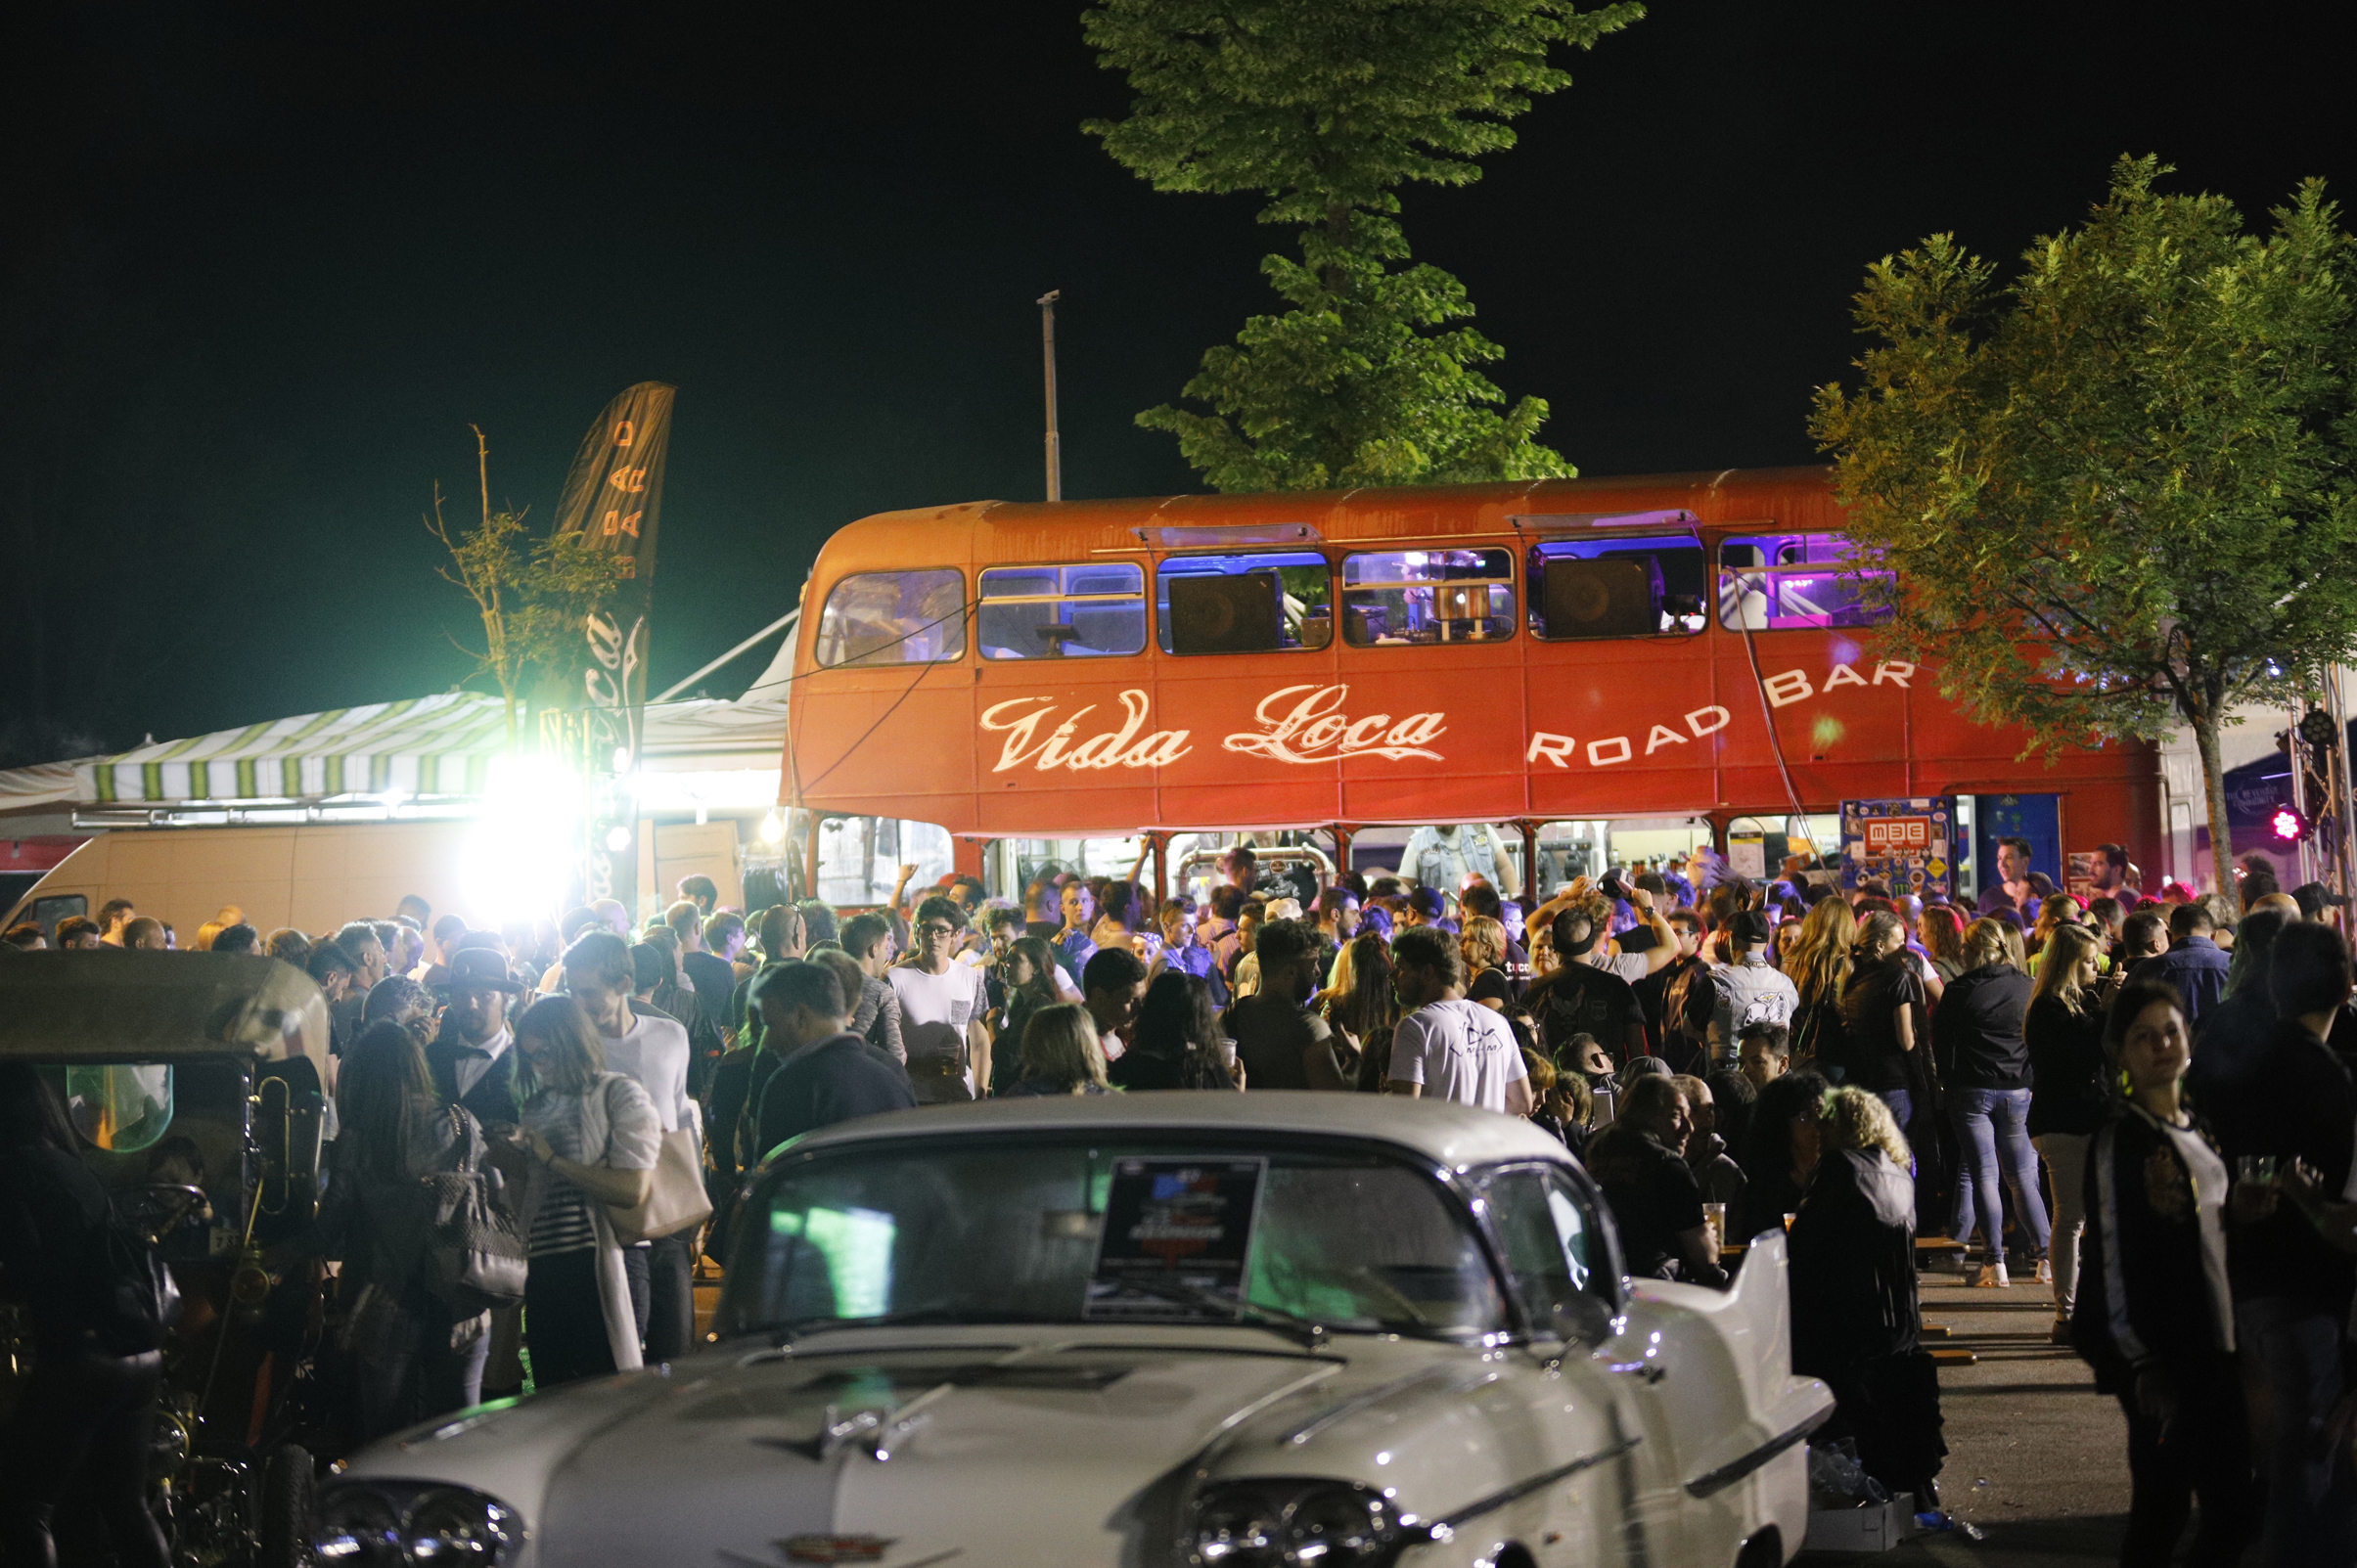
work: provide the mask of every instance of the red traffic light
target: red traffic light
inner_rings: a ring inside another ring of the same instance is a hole
[[[2299,841],[2309,830],[2307,822],[2296,808],[2288,803],[2279,806],[2270,814],[2269,825],[2273,837],[2277,842],[2288,845]]]

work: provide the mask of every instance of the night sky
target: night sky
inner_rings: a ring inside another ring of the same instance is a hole
[[[881,509],[1041,494],[1036,294],[1059,288],[1066,494],[1155,494],[1196,487],[1169,437],[1131,426],[1136,410],[1174,398],[1203,350],[1272,304],[1254,262],[1291,236],[1252,223],[1255,199],[1156,196],[1076,129],[1127,101],[1082,44],[1073,4],[723,7],[167,3],[32,7],[13,20],[0,212],[0,549],[9,674],[0,685],[0,764],[53,759],[303,711],[443,691],[466,669],[443,633],[471,629],[417,519],[437,479],[464,504],[474,488],[472,420],[491,435],[494,493],[547,519],[579,436],[609,396],[646,378],[680,386],[657,588],[653,680],[658,689],[786,610],[829,531]],[[1846,307],[1866,262],[1941,228],[2007,259],[2094,202],[2117,154],[2153,152],[2257,215],[2312,173],[2357,195],[2346,63],[2322,6],[1662,3],[1642,23],[1568,62],[1576,83],[1517,122],[1522,143],[1465,192],[1409,191],[1404,221],[1418,255],[1459,273],[1507,358],[1494,379],[1554,404],[1545,438],[1591,475],[1808,462],[1807,397],[1854,353]],[[751,655],[710,683],[732,695],[760,665]]]

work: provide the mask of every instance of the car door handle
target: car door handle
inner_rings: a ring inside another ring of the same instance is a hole
[[[1666,1375],[1666,1367],[1649,1359],[1631,1362],[1609,1364],[1608,1370],[1641,1377],[1649,1386],[1656,1384]]]

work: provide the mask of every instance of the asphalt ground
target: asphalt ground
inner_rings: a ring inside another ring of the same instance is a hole
[[[1948,1456],[1940,1480],[1943,1503],[1952,1515],[1982,1532],[1977,1542],[1961,1532],[1923,1534],[1880,1555],[1803,1553],[1808,1568],[1869,1562],[1899,1568],[1925,1563],[1942,1568],[2091,1568],[2117,1563],[2129,1498],[2124,1420],[2113,1398],[2094,1392],[2092,1373],[2068,1347],[2051,1344],[2051,1286],[2018,1282],[2003,1289],[1972,1287],[1964,1275],[1922,1275],[1923,1315],[1926,1325],[1945,1324],[1951,1333],[1926,1341],[1929,1348],[1973,1351],[1973,1365],[1942,1365],[1940,1378]]]

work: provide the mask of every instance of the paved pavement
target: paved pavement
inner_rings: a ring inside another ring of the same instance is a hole
[[[1970,1348],[1976,1364],[1941,1367],[1942,1404],[1949,1454],[1941,1479],[1943,1501],[1952,1514],[1984,1532],[1979,1543],[1955,1534],[1919,1537],[1881,1556],[1812,1553],[1800,1559],[1811,1568],[1874,1562],[1878,1567],[2090,1568],[2116,1563],[2129,1496],[2124,1424],[2115,1401],[2094,1392],[2090,1370],[2068,1348],[2051,1344],[2051,1287],[2017,1283],[2003,1290],[1971,1288],[1960,1275],[1926,1274],[1922,1279],[1925,1322],[1949,1325],[1951,1336],[1927,1342],[1935,1348]]]

